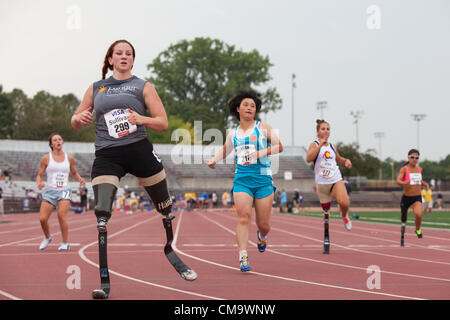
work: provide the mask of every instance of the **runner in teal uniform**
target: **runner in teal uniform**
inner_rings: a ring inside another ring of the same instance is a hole
[[[277,135],[269,124],[255,120],[255,116],[261,109],[261,100],[258,94],[252,91],[239,91],[229,102],[230,114],[236,117],[241,124],[230,132],[222,149],[211,159],[207,161],[208,167],[215,168],[217,162],[223,159],[234,149],[236,167],[232,193],[236,208],[238,219],[236,235],[239,252],[240,270],[243,272],[251,270],[248,259],[247,251],[253,203],[256,213],[258,251],[264,252],[267,244],[267,235],[270,230],[270,220],[274,189],[272,177],[271,163],[268,156],[282,152],[283,148]]]

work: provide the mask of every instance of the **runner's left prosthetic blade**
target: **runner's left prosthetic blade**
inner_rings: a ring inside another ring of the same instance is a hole
[[[197,279],[197,275],[195,271],[188,267],[176,254],[171,246],[173,239],[172,221],[175,217],[170,212],[167,216],[162,219],[164,227],[166,231],[167,240],[166,244],[164,248],[164,252],[167,258],[171,264],[180,275],[184,279],[188,281],[193,281]]]
[[[323,250],[323,254],[329,254],[330,252],[330,248],[329,229],[329,213],[325,213],[324,216],[324,239]]]
[[[97,227],[98,229],[98,237],[99,259],[99,268],[101,284],[101,288],[93,290],[92,295],[93,299],[106,299],[109,297],[110,287],[110,282],[108,266],[107,261],[107,240],[106,219],[99,219],[99,223]]]

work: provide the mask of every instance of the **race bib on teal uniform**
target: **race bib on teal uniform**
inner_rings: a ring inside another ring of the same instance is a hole
[[[131,113],[127,110],[123,109],[114,109],[104,115],[105,120],[108,128],[108,132],[110,136],[116,139],[130,134],[137,131],[137,126],[133,125],[128,122],[128,117]]]
[[[257,159],[256,158],[250,159],[249,155],[254,152],[256,152],[256,146],[252,144],[248,144],[250,145],[245,145],[237,146],[236,148],[237,160],[237,164],[245,166],[257,163]]]

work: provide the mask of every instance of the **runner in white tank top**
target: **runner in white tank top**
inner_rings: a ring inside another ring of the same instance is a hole
[[[43,190],[42,195],[42,199],[40,210],[40,221],[45,237],[41,243],[39,249],[44,250],[53,239],[49,230],[48,220],[52,212],[56,207],[60,225],[62,237],[62,241],[61,246],[57,249],[60,251],[65,251],[69,250],[68,233],[68,226],[66,217],[69,209],[71,194],[71,190],[69,184],[69,174],[81,183],[85,183],[85,181],[78,173],[75,167],[75,159],[61,150],[64,142],[62,138],[59,134],[52,134],[49,138],[49,145],[52,150],[49,154],[44,155],[41,160],[39,169],[36,180],[39,189]],[[43,173],[46,172],[47,178],[46,185],[42,181]]]
[[[315,161],[314,171],[315,175],[315,180],[316,184],[333,184],[343,179],[336,161],[336,153],[333,145],[329,141],[328,145],[322,145]],[[320,145],[320,141],[316,140],[314,142],[318,146]]]
[[[318,139],[309,146],[306,159],[307,163],[314,162],[316,189],[322,209],[324,210],[325,226],[325,232],[324,253],[329,253],[329,242],[328,249],[326,244],[328,240],[328,224],[329,212],[331,205],[331,197],[334,197],[339,205],[344,225],[347,230],[351,230],[351,221],[348,216],[349,206],[349,201],[347,192],[338,165],[342,165],[347,168],[351,168],[352,164],[350,160],[340,156],[337,147],[328,142],[330,133],[330,126],[325,120],[317,120],[317,126],[316,127]]]
[[[70,164],[68,160],[68,154],[63,152],[64,156],[64,160],[61,162],[56,162],[53,158],[51,151],[49,154],[49,162],[46,169],[47,183],[44,189],[61,190],[71,189],[68,184],[70,171]]]

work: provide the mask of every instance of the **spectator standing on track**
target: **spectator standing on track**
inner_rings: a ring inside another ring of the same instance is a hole
[[[204,191],[201,196],[200,201],[201,209],[205,209],[208,208],[208,193],[205,191]]]
[[[50,233],[48,222],[50,215],[56,207],[62,236],[62,242],[57,251],[65,251],[69,250],[70,246],[68,239],[69,228],[67,222],[67,215],[71,199],[71,189],[69,185],[69,174],[81,183],[85,183],[84,179],[78,174],[75,165],[75,159],[70,155],[66,153],[62,150],[64,142],[61,136],[55,132],[49,136],[49,145],[51,149],[50,153],[43,156],[41,160],[36,180],[37,185],[40,190],[43,189],[42,198],[39,217],[41,226],[45,237],[40,244],[39,249],[45,250],[53,238]],[[41,181],[45,171],[47,178],[46,184]]]
[[[88,195],[88,190],[86,187],[85,183],[82,183],[80,186],[79,193],[80,191],[80,204],[82,212],[80,213],[84,214],[88,209],[88,200],[87,193]]]
[[[443,209],[443,195],[439,192],[437,196],[437,208],[439,209]]]
[[[3,194],[3,190],[0,186],[0,216],[4,216],[4,203]]]
[[[430,187],[422,189],[421,193],[423,201],[423,210],[426,214],[430,214],[432,210],[433,206],[432,191]]]
[[[218,206],[218,196],[215,190],[212,194],[212,206],[213,208],[217,208]]]
[[[281,193],[280,200],[280,212],[284,212],[284,207],[287,207],[287,194],[284,189],[283,189]]]
[[[299,198],[300,194],[298,189],[296,187],[292,196],[292,198],[294,206],[294,212],[297,213],[299,212],[299,205],[300,207]]]
[[[135,50],[131,43],[125,40],[117,40],[109,46],[105,56],[102,71],[102,79],[91,84],[86,91],[81,103],[72,117],[71,122],[73,128],[77,130],[92,122],[94,110],[96,114],[95,119],[96,134],[95,149],[95,158],[92,168],[91,176],[95,199],[95,206],[94,210],[97,220],[100,277],[102,288],[93,291],[93,297],[104,299],[109,296],[110,287],[107,260],[107,224],[110,219],[113,201],[119,187],[120,179],[128,173],[136,176],[141,184],[149,195],[156,209],[163,217],[162,221],[166,232],[167,242],[164,250],[166,256],[171,264],[184,279],[191,281],[197,278],[196,273],[182,262],[172,249],[171,244],[173,238],[172,219],[176,218],[172,214],[172,201],[168,190],[166,174],[161,160],[158,156],[147,136],[147,128],[156,131],[166,131],[168,127],[168,120],[164,106],[154,86],[147,81],[134,76],[131,72],[135,61]],[[109,69],[113,72],[112,76],[106,78]]]
[[[283,150],[280,140],[270,125],[255,119],[256,114],[260,111],[262,102],[258,94],[252,91],[241,91],[228,101],[230,114],[239,120],[239,126],[229,132],[224,145],[214,157],[207,161],[208,166],[214,169],[217,162],[226,158],[234,149],[236,168],[232,191],[237,214],[237,220],[236,235],[239,252],[240,271],[250,271],[247,251],[253,203],[255,207],[256,215],[258,251],[264,252],[267,244],[267,235],[270,229],[270,221],[274,189],[270,164],[269,155],[277,154]]]
[[[347,192],[339,169],[339,165],[351,168],[352,164],[350,160],[345,158],[340,155],[335,145],[329,142],[330,130],[330,124],[324,120],[316,120],[316,126],[317,138],[314,142],[310,144],[307,154],[306,161],[314,163],[314,167],[316,190],[324,215],[324,228],[325,232],[324,253],[329,253],[328,230],[329,211],[331,207],[331,200],[333,196],[337,201],[344,225],[347,230],[351,230],[352,224],[348,214],[349,210],[349,201]]]
[[[416,234],[418,238],[422,238],[423,234],[421,230],[422,216],[422,200],[421,187],[425,186],[428,190],[429,186],[422,178],[422,169],[418,166],[419,156],[419,151],[415,149],[411,149],[408,153],[408,160],[400,170],[397,179],[397,183],[401,186],[403,186],[403,193],[400,204],[401,212],[401,246],[404,246],[404,235],[406,226],[408,209],[412,206],[415,218]]]
[[[4,179],[5,183],[8,183],[11,179],[11,171],[8,166],[7,168],[4,169],[2,174]]]
[[[222,204],[224,208],[228,208],[228,199],[229,195],[227,191],[224,191],[222,195]]]
[[[343,179],[345,186],[348,196],[349,200],[349,205],[350,203],[350,196],[352,191],[350,183],[346,178],[343,178]]]
[[[433,177],[430,181],[430,186],[433,191],[435,188],[435,183],[436,183],[434,178]]]

